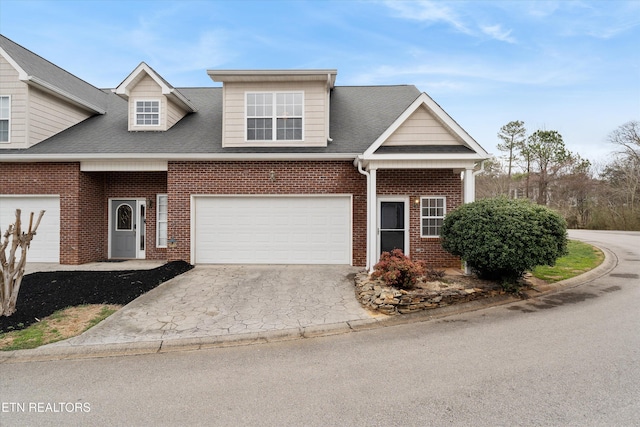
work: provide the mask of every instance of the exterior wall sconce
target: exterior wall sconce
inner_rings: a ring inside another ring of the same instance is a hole
[[[420,198],[416,197],[414,200],[414,205],[415,207],[419,207],[420,203]]]
[[[177,246],[177,242],[175,238],[170,238],[169,240],[168,238],[167,244],[168,248],[176,248]]]
[[[274,172],[273,170],[269,172],[269,179],[272,183],[273,182],[276,180],[276,175],[275,170]]]
[[[146,206],[149,208],[147,209],[152,209],[154,204],[154,203],[153,199],[149,198],[147,199],[146,200]]]

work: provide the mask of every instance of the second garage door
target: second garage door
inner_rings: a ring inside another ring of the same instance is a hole
[[[0,195],[0,229],[3,235],[9,224],[15,223],[15,209],[21,209],[21,228],[25,233],[28,229],[30,212],[34,213],[35,222],[41,209],[46,211],[28,250],[27,262],[47,262],[58,263],[60,248],[60,196],[39,196],[27,195],[23,196],[9,195]]]
[[[193,250],[196,263],[296,264],[351,264],[351,196],[313,197],[236,197],[198,196],[193,198]]]

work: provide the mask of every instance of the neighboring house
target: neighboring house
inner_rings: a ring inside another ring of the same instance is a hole
[[[208,70],[209,76],[223,87],[175,88],[143,62],[113,90],[98,89],[0,35],[0,225],[4,230],[18,207],[25,212],[47,210],[30,252],[30,261],[77,264],[108,259],[181,259],[192,263],[349,264],[371,268],[383,250],[400,248],[415,259],[424,259],[435,266],[459,266],[461,261],[442,250],[438,235],[445,213],[474,198],[474,178],[480,162],[490,156],[441,107],[414,86],[335,86],[336,70]]]

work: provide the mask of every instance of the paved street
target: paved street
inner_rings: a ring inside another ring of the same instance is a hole
[[[535,299],[430,321],[340,335],[259,345],[126,357],[9,364],[0,364],[0,426],[97,425],[169,426],[176,425],[298,425],[497,426],[635,426],[640,416],[640,233],[573,231],[570,235],[611,249],[618,263],[608,276],[561,292]]]

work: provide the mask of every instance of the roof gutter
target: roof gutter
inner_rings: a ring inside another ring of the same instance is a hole
[[[92,154],[72,153],[54,154],[50,153],[34,154],[3,154],[0,149],[1,162],[58,162],[99,160],[104,161],[111,160],[115,161],[126,160],[155,160],[178,161],[262,161],[266,160],[275,161],[298,161],[302,160],[319,161],[352,161],[359,155],[355,153],[321,153],[317,154],[307,153],[112,153],[98,153]]]

